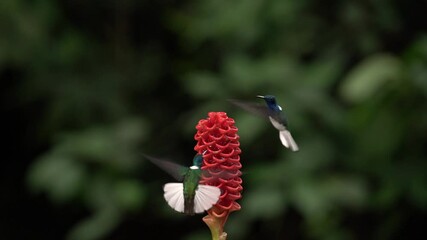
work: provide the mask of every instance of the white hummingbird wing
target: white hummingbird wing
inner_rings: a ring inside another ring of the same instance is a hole
[[[210,209],[213,205],[217,203],[221,194],[221,190],[218,187],[206,185],[198,185],[198,187],[195,194],[194,205],[194,212],[197,213],[201,213],[205,211]]]
[[[279,131],[279,136],[282,143],[286,148],[290,148],[293,151],[298,151],[299,149],[298,145],[296,143],[293,138],[291,134],[287,129]]]
[[[183,187],[183,183],[168,183],[163,186],[164,193],[164,197],[170,207],[172,208],[176,211],[183,213],[184,211],[184,198]]]

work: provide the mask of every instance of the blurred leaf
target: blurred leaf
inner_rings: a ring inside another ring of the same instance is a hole
[[[210,73],[204,72],[196,72],[186,77],[184,83],[186,87],[194,96],[199,98],[212,96],[217,96],[220,91],[221,93],[221,80],[217,78],[217,77]]]
[[[28,181],[31,188],[36,191],[46,191],[52,199],[53,201],[60,202],[68,201],[76,197],[87,179],[87,171],[83,165],[66,156],[55,154],[50,154],[40,158],[30,169],[28,177]]]
[[[427,166],[424,164],[419,163],[419,167],[418,167],[410,172],[409,172],[408,176],[409,182],[408,180],[409,192],[412,203],[420,209],[425,210],[427,209],[427,177],[425,173],[427,170]]]
[[[224,69],[224,73],[227,79],[229,79],[229,84],[234,88],[242,92],[249,92],[254,90],[261,91],[257,94],[264,94],[262,91],[271,91],[280,92],[280,90],[288,91],[285,88],[287,83],[291,83],[298,78],[298,65],[289,58],[281,56],[267,56],[260,59],[252,59],[248,56],[244,55],[233,55],[226,59]],[[273,83],[273,86],[269,85]]]
[[[108,174],[99,172],[93,175],[91,180],[86,183],[85,189],[83,197],[87,205],[92,209],[96,211],[100,211],[108,208],[119,210],[117,202],[114,196],[115,192],[114,191],[114,185],[115,180],[111,178]]]
[[[355,147],[357,150],[357,154],[361,156],[360,159],[355,159],[357,165],[362,166],[371,170],[375,169],[374,171],[380,170],[382,166],[390,161],[390,157],[393,153],[402,143],[402,137],[405,133],[404,124],[399,118],[396,118],[393,112],[384,107],[384,108],[375,112],[373,117],[366,120],[358,129],[354,128],[355,133],[354,137],[357,138]]]
[[[61,144],[58,146],[59,150],[57,150],[65,153],[79,157],[93,160],[98,161],[107,159],[115,155],[116,147],[115,139],[112,139],[111,133],[109,129],[103,128],[99,128],[95,129],[89,129],[89,130],[76,133],[65,134],[63,135]]]
[[[426,82],[427,76],[427,35],[424,34],[419,37],[413,42],[404,55],[404,59],[407,65],[409,77],[414,83],[418,88],[422,90],[425,96],[427,96],[427,80]]]
[[[115,198],[117,202],[120,207],[126,210],[134,210],[140,208],[143,204],[144,199],[146,198],[146,194],[142,184],[135,180],[121,180],[115,184],[114,190],[115,192]]]
[[[319,89],[326,90],[331,89],[337,78],[342,74],[345,62],[339,51],[332,50],[326,54],[322,55],[317,61],[313,61],[309,66],[308,64],[303,74],[306,80],[303,84],[312,89],[313,87],[316,91],[315,94],[321,94],[325,92],[319,90]]]
[[[350,207],[362,207],[367,197],[367,190],[365,185],[358,179],[345,176],[341,177],[336,176],[322,179],[318,179],[315,181],[306,179],[296,184],[292,195],[298,207],[308,219],[322,219],[328,216],[333,211],[343,206]]]
[[[34,62],[40,52],[40,48],[44,48],[44,43],[46,40],[48,29],[55,21],[56,11],[54,3],[51,1],[40,1],[30,3],[18,0],[16,1],[4,1],[0,6],[0,16],[1,20],[0,27],[0,34],[3,36],[0,40],[0,70],[3,63],[10,61],[19,64]]]
[[[236,123],[236,127],[238,127],[239,131],[240,140],[241,144],[249,145],[254,143],[259,139],[261,132],[267,128],[269,123],[265,120],[252,115],[245,113],[241,113],[243,114],[236,115],[235,119]]]
[[[287,173],[287,177],[294,178],[297,182],[299,179],[303,179],[325,168],[332,163],[333,159],[333,146],[329,143],[328,139],[326,139],[321,136],[313,136],[309,139],[303,139],[298,143],[302,149],[296,154],[289,155],[283,151],[282,155],[283,163],[283,171]]]
[[[368,197],[368,190],[366,184],[360,179],[354,177],[348,176],[332,176],[324,180],[323,187],[323,191],[327,193],[331,199],[331,201],[342,206],[354,208],[355,207],[359,208],[363,206],[366,201]]]
[[[61,64],[71,65],[83,60],[83,56],[89,52],[88,40],[83,38],[83,36],[78,33],[73,31],[65,32],[65,35],[58,41],[57,48],[55,52],[57,55],[57,60],[61,62]]]
[[[112,127],[95,127],[79,132],[65,133],[60,136],[58,143],[52,151],[73,157],[79,160],[91,162],[96,162],[113,166],[125,170],[133,169],[137,162],[137,154],[134,152],[142,138],[144,137],[145,129],[142,121],[138,119],[128,119]]]
[[[380,190],[375,193],[371,198],[372,201],[374,206],[378,209],[386,209],[392,207],[403,192],[403,190],[400,185],[399,181],[395,179],[385,178],[387,179],[382,179],[381,187]],[[383,169],[386,171],[389,169]]]
[[[340,87],[340,92],[343,98],[351,102],[357,103],[366,100],[384,90],[384,86],[391,81],[395,81],[400,79],[402,75],[402,68],[400,59],[390,54],[383,53],[371,56],[363,61],[351,71],[343,81]]]
[[[311,219],[321,219],[325,218],[330,211],[333,206],[333,204],[328,198],[326,193],[322,191],[317,181],[316,182],[312,180],[305,179],[294,185],[293,189],[294,189],[292,194],[295,203],[298,209],[303,213],[306,218]]]
[[[220,38],[235,37],[238,42],[242,45],[251,40],[257,35],[258,27],[257,29],[258,23],[255,17],[259,12],[262,1],[231,1],[208,0],[194,4],[191,14],[199,21],[191,23],[192,27],[190,28],[186,28],[182,33],[196,45],[210,38]],[[187,22],[192,20],[192,18],[177,17],[173,20],[185,20],[180,22],[185,25],[190,24]],[[236,11],[238,11],[240,15],[235,15]]]
[[[119,213],[116,209],[112,208],[105,208],[95,212],[93,216],[82,221],[77,224],[69,233],[66,239],[69,240],[91,240],[102,239],[114,229],[118,224],[121,219],[121,217]]]
[[[194,231],[189,235],[183,238],[183,240],[201,240],[210,239],[211,237],[210,232],[208,231]]]
[[[264,218],[269,219],[277,216],[283,212],[286,206],[286,202],[285,199],[280,192],[276,189],[267,186],[264,188],[260,188],[246,193],[242,203],[245,207],[245,210],[251,218]]]

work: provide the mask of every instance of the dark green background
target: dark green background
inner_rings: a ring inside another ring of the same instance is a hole
[[[230,239],[423,239],[427,209],[427,30],[426,1],[404,1],[368,0],[364,1],[216,0],[183,1],[109,0],[5,0],[0,3],[0,66],[4,151],[1,170],[0,239],[65,239],[69,240],[122,239],[146,239],[156,233],[155,239],[209,239],[209,231],[199,216],[189,217],[174,213],[162,198],[161,185],[174,179],[141,158],[141,153],[170,158],[179,163],[189,165],[193,156],[195,125],[211,111],[226,111],[236,122],[241,140],[244,190],[241,211],[232,214],[225,227]],[[234,98],[257,101],[256,94],[274,94],[288,115],[291,131],[301,150],[295,154],[281,146],[277,133],[269,123],[227,104],[226,98]]]

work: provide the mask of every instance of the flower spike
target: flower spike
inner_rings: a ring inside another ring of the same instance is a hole
[[[236,128],[234,119],[228,117],[225,112],[209,112],[207,119],[200,120],[196,127],[197,131],[194,139],[198,142],[194,148],[199,154],[203,154],[203,159],[202,170],[204,170],[199,184],[215,186],[221,190],[221,195],[217,203],[208,211],[208,215],[202,219],[209,227],[211,231],[213,239],[226,239],[226,233],[222,231],[230,213],[234,211],[240,210],[241,206],[235,201],[241,198],[242,185],[241,172],[240,153],[241,153],[237,126]]]

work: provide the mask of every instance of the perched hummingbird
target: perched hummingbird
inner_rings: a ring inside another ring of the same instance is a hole
[[[202,172],[201,167],[203,159],[203,155],[197,153],[193,159],[193,165],[188,168],[172,162],[155,158],[145,155],[144,156],[152,162],[173,176],[177,180],[181,183],[168,183],[163,186],[164,193],[164,197],[170,207],[176,211],[190,215],[194,215],[196,213],[201,213],[211,208],[218,201],[222,191],[218,187],[199,184]]]
[[[263,96],[259,95],[257,97],[265,100],[267,106],[253,103],[249,103],[237,100],[228,100],[232,103],[248,111],[268,118],[272,124],[279,132],[279,136],[282,143],[286,148],[290,148],[293,151],[298,151],[299,149],[290,132],[288,129],[288,124],[287,119],[285,115],[282,111],[281,106],[277,104],[275,97],[272,95],[267,95]]]

